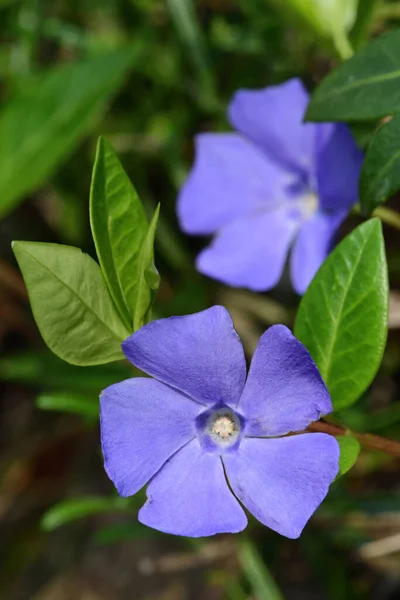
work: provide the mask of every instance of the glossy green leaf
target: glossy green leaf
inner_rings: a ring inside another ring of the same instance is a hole
[[[104,138],[100,138],[93,172],[90,200],[90,215],[92,232],[100,264],[111,294],[123,320],[128,328],[132,329],[132,309],[135,300],[141,248],[148,228],[147,218],[141,202],[131,182],[112,147]]]
[[[42,75],[29,86],[13,97],[0,115],[0,216],[4,215],[14,207],[20,199],[43,183],[73,148],[86,134],[107,104],[110,97],[117,89],[136,55],[136,51],[131,48],[102,55],[74,64],[57,68]]]
[[[28,292],[34,317],[43,338],[49,348],[62,359],[79,366],[102,364],[123,358],[121,343],[129,334],[122,323],[114,306],[98,265],[91,257],[76,248],[54,244],[18,241],[13,243],[13,249],[23,275]]]
[[[373,41],[364,49],[342,64],[323,80],[312,96],[306,115],[306,120],[315,121],[359,121],[379,118],[400,111],[400,30],[396,30]]]
[[[384,350],[387,332],[388,312],[388,279],[384,243],[381,224],[378,219],[371,219],[361,225],[343,240],[325,261],[314,278],[302,300],[297,315],[295,327],[295,336],[307,347],[318,367],[332,397],[333,407],[337,410],[354,403],[371,382],[379,367]]]
[[[351,469],[357,460],[360,450],[360,445],[357,439],[349,435],[345,435],[343,436],[339,436],[336,438],[339,444],[340,448],[339,471],[337,478],[343,475]]]
[[[90,397],[64,392],[53,392],[49,393],[44,393],[39,395],[36,400],[36,406],[41,409],[60,412],[67,412],[81,415],[92,420],[97,420],[99,416],[99,405],[98,396]]]
[[[129,501],[124,498],[106,498],[94,496],[92,497],[84,497],[67,500],[59,503],[50,508],[44,515],[41,521],[41,527],[46,531],[51,531],[70,522],[96,514],[118,510],[127,510],[129,507]]]
[[[134,332],[149,321],[151,317],[151,308],[155,298],[160,282],[160,277],[154,263],[154,243],[156,231],[160,210],[160,205],[158,205],[155,211],[149,226],[142,246],[136,281],[134,304]]]
[[[360,203],[363,214],[368,215],[378,206],[384,202],[400,189],[400,115],[395,115],[390,121],[382,126],[377,132],[370,143],[363,165],[360,178],[359,191]]]

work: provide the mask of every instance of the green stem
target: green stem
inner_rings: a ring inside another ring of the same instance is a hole
[[[386,207],[380,206],[373,211],[372,216],[379,218],[385,223],[395,228],[400,230],[400,214]],[[356,205],[353,210],[354,213],[359,215],[361,214],[361,210],[359,205]]]
[[[400,3],[393,3],[391,4],[385,4],[380,7],[377,11],[377,18],[385,20],[396,19],[400,19]]]
[[[342,60],[346,60],[352,57],[354,52],[351,44],[346,34],[343,30],[339,30],[334,33],[333,40],[337,51],[339,55]]]
[[[400,230],[400,214],[388,208],[381,206],[374,210],[373,216],[380,218],[384,222],[390,225],[395,228]]]
[[[379,11],[382,0],[360,0],[358,8],[357,19],[350,33],[350,39],[354,49],[357,50],[361,48],[368,40],[370,31],[378,11]]]

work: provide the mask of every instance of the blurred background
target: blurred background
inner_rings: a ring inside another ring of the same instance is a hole
[[[193,160],[193,136],[198,132],[228,130],[225,109],[232,93],[240,87],[259,88],[299,75],[311,90],[346,54],[346,36],[357,49],[370,38],[399,25],[400,3],[367,0],[112,0],[0,0],[0,598],[10,600],[210,600],[216,599],[248,600],[394,600],[400,597],[400,461],[378,453],[362,451],[354,469],[336,483],[299,540],[289,541],[252,521],[245,535],[216,537],[200,541],[176,538],[147,529],[138,523],[135,515],[145,496],[119,500],[103,470],[98,427],[98,394],[103,388],[130,375],[128,364],[81,368],[65,364],[46,349],[31,315],[26,291],[11,250],[11,240],[20,239],[78,245],[94,257],[88,214],[90,179],[98,135],[105,135],[116,149],[149,214],[161,203],[161,215],[156,242],[156,262],[163,279],[155,308],[156,316],[190,313],[220,302],[230,310],[249,356],[263,331],[274,322],[292,326],[299,300],[286,277],[272,293],[256,295],[224,287],[195,273],[194,257],[207,240],[186,237],[179,232],[175,212],[176,195]],[[372,387],[359,402],[339,416],[351,428],[400,439],[400,274],[399,231],[385,226],[391,285],[390,333],[382,367]],[[361,146],[368,141],[369,126],[354,131]],[[342,236],[362,219],[354,215],[343,224]],[[399,211],[400,204],[395,198],[390,207]]]

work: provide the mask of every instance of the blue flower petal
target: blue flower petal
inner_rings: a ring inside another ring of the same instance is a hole
[[[299,79],[291,79],[283,84],[269,87],[261,90],[239,90],[234,96],[228,110],[229,119],[233,127],[251,140],[273,160],[279,161],[282,166],[301,174],[310,175],[314,170],[314,154],[313,150],[316,125],[302,122],[308,102],[308,95]]]
[[[238,453],[224,455],[223,461],[231,488],[242,503],[260,522],[277,532],[289,538],[298,538],[307,522],[327,494],[330,485],[338,473],[339,465],[339,446],[335,438],[320,432],[275,439],[258,439],[244,438]]]
[[[321,209],[327,211],[349,210],[358,200],[358,185],[363,156],[363,154],[356,145],[347,126],[340,123],[330,123],[328,124],[319,124],[316,133],[316,168],[317,186]]]
[[[277,164],[272,162],[253,144],[238,134],[216,134],[209,133],[196,136],[196,160],[190,175],[182,188],[178,199],[177,212],[181,227],[184,231],[194,234],[210,234],[239,218],[283,200],[283,185],[287,182],[288,176]]]
[[[291,262],[290,266],[291,274],[291,279],[295,290],[300,294],[304,293],[319,268],[328,255],[333,245],[335,235],[339,227],[346,217],[348,211],[341,210],[331,213],[317,212],[307,220],[301,228],[294,244],[291,255]]]
[[[217,454],[204,453],[196,440],[187,445],[169,460],[148,486],[147,491],[148,500],[139,513],[139,521],[148,526],[167,533],[193,537],[209,536],[219,533],[235,533],[243,530],[247,524],[246,515],[229,489],[225,477],[221,459]]]
[[[283,206],[266,212],[239,220],[221,230],[209,247],[204,250],[197,258],[197,268],[202,273],[232,286],[243,287],[256,291],[266,290],[275,286],[281,277],[290,245],[300,225],[300,218],[293,218],[289,207]]]
[[[274,325],[263,334],[254,353],[244,391],[239,403],[238,408],[247,421],[245,436],[279,436],[295,431],[302,431],[313,421],[318,419],[323,415],[330,413],[333,409],[329,393],[308,351],[292,334],[286,326]]]
[[[142,378],[134,378],[112,385],[102,392],[100,399],[100,417],[102,449],[104,457],[105,469],[121,496],[131,496],[141,489],[172,455],[196,435],[194,420],[202,409],[200,405],[167,386],[154,380]]]
[[[229,405],[238,401],[242,392],[246,377],[246,365],[243,348],[239,337],[235,330],[229,313],[223,306],[215,306],[201,312],[187,316],[166,318],[151,322],[129,337],[122,345],[126,357],[138,368],[159,380],[178,389],[204,405],[222,402]]]

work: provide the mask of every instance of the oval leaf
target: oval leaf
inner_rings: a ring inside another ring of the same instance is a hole
[[[98,56],[85,61],[52,70],[38,78],[33,84],[13,98],[0,115],[0,216],[4,215],[13,208],[22,197],[36,188],[50,175],[60,162],[87,133],[111,96],[117,89],[137,54],[136,50],[130,48]]]
[[[295,335],[307,347],[318,367],[331,395],[334,408],[336,410],[354,403],[371,382],[380,364],[386,342],[388,315],[388,289],[387,268],[381,224],[378,219],[371,219],[358,227],[337,246],[318,271],[302,300],[296,317]]]
[[[100,138],[98,145],[93,174],[90,198],[90,216],[92,232],[98,257],[103,273],[111,294],[120,314],[128,328],[132,329],[132,308],[134,304],[135,292],[141,247],[148,228],[147,218],[140,200],[133,186],[112,147],[104,138]]]
[[[106,363],[123,358],[121,343],[130,334],[123,325],[113,304],[99,267],[91,257],[76,248],[54,244],[18,241],[13,243],[13,249],[24,278],[28,292],[34,317],[43,338],[50,349],[61,358],[70,363],[83,366]]]
[[[358,121],[379,118],[393,113],[400,110],[400,31],[396,30],[379,38],[368,45],[366,49],[359,52],[352,58],[342,64],[323,80],[312,96],[306,115],[306,120],[315,121]]]
[[[400,115],[396,115],[387,123],[380,128],[373,138],[368,149],[363,165],[360,178],[359,190],[360,194],[360,203],[363,214],[368,215],[378,206],[384,202],[400,189]]]
[[[337,478],[343,475],[351,469],[357,460],[360,450],[360,445],[357,439],[351,436],[344,435],[336,437],[340,447],[339,472]]]
[[[134,332],[149,321],[151,317],[151,310],[160,282],[160,277],[154,263],[154,243],[156,231],[160,210],[160,205],[158,205],[155,211],[149,226],[142,246],[138,268],[137,279],[137,284],[135,289],[134,308]]]

